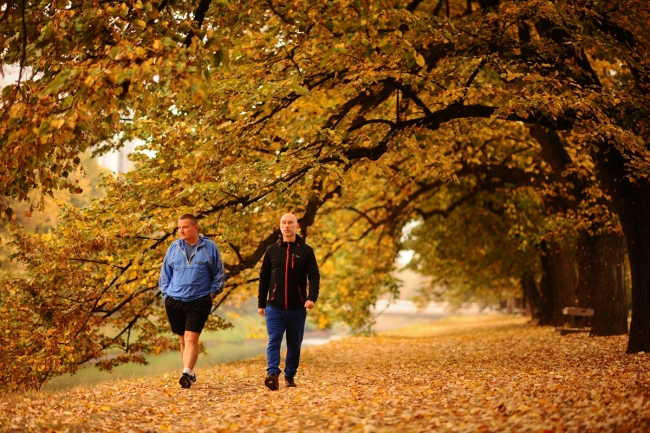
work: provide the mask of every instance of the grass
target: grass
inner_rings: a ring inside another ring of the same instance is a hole
[[[254,357],[265,353],[265,340],[257,338],[248,338],[251,333],[259,335],[260,331],[264,325],[263,319],[255,313],[244,310],[235,316],[226,312],[226,316],[233,324],[235,328],[217,332],[206,332],[202,334],[201,339],[206,348],[206,355],[200,355],[197,364],[197,368],[209,368],[219,364]],[[68,389],[78,386],[91,386],[106,381],[114,381],[122,379],[145,377],[162,373],[169,373],[178,371],[182,369],[182,364],[179,352],[165,352],[156,356],[147,356],[148,365],[132,364],[121,365],[108,372],[101,371],[91,366],[83,368],[73,375],[64,375],[56,378],[46,384],[43,389],[48,391]]]

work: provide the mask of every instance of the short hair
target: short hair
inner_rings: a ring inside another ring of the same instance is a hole
[[[190,220],[191,224],[196,226],[197,224],[198,226],[198,221],[196,217],[192,214],[184,214],[179,217],[179,220]]]

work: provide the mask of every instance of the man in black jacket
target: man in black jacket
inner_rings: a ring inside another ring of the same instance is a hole
[[[280,361],[280,350],[283,337],[286,331],[287,349],[284,374],[286,387],[295,387],[294,377],[299,365],[301,343],[303,339],[306,316],[306,310],[313,308],[319,293],[320,276],[318,266],[313,249],[304,243],[303,239],[296,234],[299,225],[294,214],[289,213],[282,216],[280,223],[281,239],[267,248],[263,261],[260,273],[258,300],[258,313],[265,318],[269,337],[267,351],[267,376],[264,384],[271,390],[279,389]],[[307,281],[309,281],[309,289],[307,292]]]

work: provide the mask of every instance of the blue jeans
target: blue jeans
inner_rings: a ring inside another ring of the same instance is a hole
[[[283,337],[286,331],[287,352],[284,372],[286,377],[293,377],[296,373],[299,365],[301,344],[303,339],[305,323],[307,314],[305,308],[294,310],[282,310],[268,305],[265,310],[266,314],[266,324],[269,337],[267,351],[267,373],[280,375],[281,371],[279,367],[281,346]]]

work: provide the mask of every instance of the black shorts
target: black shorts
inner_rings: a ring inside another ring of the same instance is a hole
[[[185,331],[200,333],[204,326],[211,311],[212,305],[212,299],[209,294],[194,301],[185,302],[169,297],[165,298],[165,305],[168,318],[171,326],[172,332],[178,335],[184,335]]]

